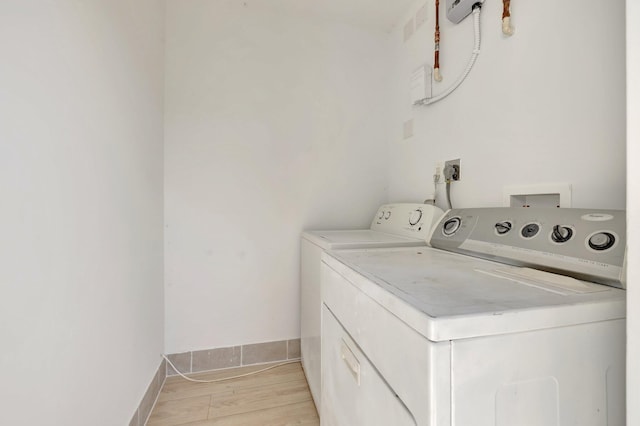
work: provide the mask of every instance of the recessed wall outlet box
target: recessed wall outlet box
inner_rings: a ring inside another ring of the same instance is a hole
[[[482,4],[485,0],[447,0],[446,4],[446,8],[447,18],[452,22],[456,24],[460,22],[471,13],[475,4],[478,3]]]
[[[418,104],[425,99],[430,98],[432,94],[432,89],[431,85],[432,77],[432,68],[428,65],[423,65],[413,72],[411,79],[411,100],[414,105]]]
[[[514,207],[560,208],[570,208],[572,205],[572,188],[571,184],[565,183],[553,183],[551,184],[523,185],[524,186],[508,186],[503,188],[503,206]]]

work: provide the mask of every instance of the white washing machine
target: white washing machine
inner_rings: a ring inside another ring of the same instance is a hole
[[[625,301],[624,281],[625,243],[625,212],[608,210],[491,208],[450,210],[434,228],[430,247],[332,251],[323,254],[322,281],[322,425],[327,426],[570,426],[625,426]]]
[[[374,217],[369,229],[353,230],[309,231],[303,233],[301,239],[301,352],[302,364],[317,410],[321,409],[320,373],[321,357],[321,309],[320,282],[321,256],[324,251],[329,250],[374,247],[394,247],[425,246],[432,227],[440,218],[444,212],[436,206],[411,203],[381,205]]]

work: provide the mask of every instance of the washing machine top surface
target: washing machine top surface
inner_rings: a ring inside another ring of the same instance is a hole
[[[625,318],[626,291],[610,286],[623,284],[613,278],[609,268],[622,268],[623,256],[612,255],[613,246],[603,250],[578,250],[556,256],[557,250],[549,252],[531,249],[524,257],[522,250],[516,250],[515,261],[509,257],[508,244],[498,244],[488,255],[485,245],[479,244],[481,257],[499,258],[496,253],[506,257],[511,264],[488,260],[469,255],[470,246],[456,243],[446,247],[466,247],[463,254],[439,248],[420,247],[414,248],[352,250],[326,253],[324,262],[350,282],[426,337],[433,341],[448,340],[572,325],[588,322]],[[494,215],[511,218],[513,228],[520,234],[529,221],[524,219],[516,219],[520,212],[507,212],[505,208],[492,212],[468,209],[449,212],[436,227],[431,241],[432,245],[444,245],[437,240],[456,235],[449,227],[446,234],[441,234],[452,217],[465,217],[458,227],[469,235],[481,235],[472,229],[479,224],[493,222],[492,227],[502,220],[478,219],[478,215]],[[575,240],[589,242],[598,231],[615,233],[619,245],[624,245],[624,229],[619,226],[624,220],[606,224],[601,221],[593,229],[583,230],[578,221],[559,222],[571,224]],[[556,220],[542,217],[549,213],[533,212],[540,224],[539,235],[546,235],[545,228],[554,229]],[[592,259],[582,259],[584,252],[604,252],[603,260],[594,268]],[[608,286],[581,279],[599,274],[601,281],[607,281]],[[555,273],[571,266],[574,277]],[[584,212],[569,209],[576,215],[583,216]],[[552,242],[557,246],[566,250],[562,243]],[[539,266],[546,261],[551,267]]]
[[[441,209],[435,206],[416,203],[383,204],[375,214],[369,229],[351,230],[317,230],[303,232],[302,237],[325,249],[343,249],[365,247],[387,246],[391,247],[425,245],[433,226],[437,223],[444,213]]]
[[[340,230],[318,231],[308,231],[303,233],[303,237],[326,250],[337,249],[376,247],[382,246],[391,247],[414,246],[426,245],[426,240],[390,234],[368,229],[362,230]]]

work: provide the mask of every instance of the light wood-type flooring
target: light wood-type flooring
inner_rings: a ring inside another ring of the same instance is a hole
[[[167,378],[156,405],[149,418],[147,426],[252,426],[319,425],[319,419],[301,366],[299,362],[278,367],[255,375],[216,383],[207,384],[193,383],[176,376]],[[265,368],[261,365],[190,375],[190,377],[207,380],[233,376]]]

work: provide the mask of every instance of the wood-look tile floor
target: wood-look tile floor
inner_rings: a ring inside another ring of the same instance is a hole
[[[255,375],[209,384],[192,383],[175,376],[167,378],[161,393],[148,421],[147,426],[258,426],[319,425],[319,420],[300,362],[277,367]],[[192,375],[193,378],[208,380],[238,375],[264,368],[264,365],[245,367]]]

